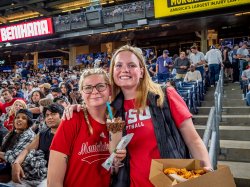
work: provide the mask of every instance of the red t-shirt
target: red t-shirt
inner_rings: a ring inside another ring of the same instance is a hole
[[[149,187],[153,186],[149,180],[150,167],[152,159],[160,159],[160,154],[158,148],[152,120],[149,109],[147,106],[144,111],[137,115],[137,110],[134,109],[135,100],[125,100],[124,103],[126,123],[126,127],[127,133],[135,133],[131,141],[128,146],[128,149],[130,157],[130,171],[131,187]],[[189,111],[184,101],[173,88],[168,88],[167,97],[168,95],[169,104],[171,109],[171,113],[177,127],[179,128],[181,123],[192,116]]]
[[[109,156],[108,143],[109,143],[108,132],[105,124],[101,124],[94,120],[89,114],[89,121],[92,126],[93,130],[93,135],[90,135],[88,127],[84,119],[83,111],[73,114],[73,118],[69,120],[62,121],[54,137],[51,145],[50,150],[54,150],[65,154],[69,156],[69,160],[64,180],[64,187],[81,187],[85,186],[98,187],[108,187],[110,184],[110,172],[103,168],[101,165]]]
[[[3,103],[1,107],[1,112],[4,113],[8,113],[10,111],[11,107],[16,100],[22,100],[24,99],[17,98],[13,98],[10,102],[6,103]]]
[[[5,122],[4,120],[4,127],[6,127],[9,131],[13,130],[14,121],[15,115],[14,114],[10,116],[9,117]]]
[[[0,100],[0,116],[2,113],[2,106],[3,104]]]

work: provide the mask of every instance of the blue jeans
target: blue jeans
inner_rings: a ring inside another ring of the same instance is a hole
[[[203,81],[204,79],[204,67],[202,66],[198,66],[200,67],[196,67],[196,70],[200,71],[202,79]]]
[[[211,85],[215,85],[215,81],[216,82],[219,80],[220,66],[219,64],[209,64],[209,68],[210,82]]]
[[[247,61],[245,60],[241,60],[239,61],[240,69],[240,78],[242,76],[242,72],[246,69]]]
[[[167,82],[165,81],[170,78],[170,73],[159,73],[157,74],[158,82],[159,83]]]
[[[246,95],[246,101],[248,106],[250,106],[250,90]]]

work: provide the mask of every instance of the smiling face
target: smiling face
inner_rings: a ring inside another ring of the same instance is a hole
[[[18,113],[16,117],[15,118],[14,122],[14,126],[16,130],[18,133],[21,132],[22,132],[28,129],[29,128],[28,123],[28,118],[26,114],[22,113]]]
[[[83,99],[87,107],[96,107],[106,105],[106,103],[109,99],[110,93],[110,87],[105,80],[104,75],[96,74],[92,75],[90,75],[84,78],[82,88],[83,86],[83,90],[81,92]],[[88,90],[92,88],[90,87],[94,87],[92,92],[90,93],[85,93],[84,90]]]
[[[65,85],[62,85],[60,88],[62,93],[65,94],[67,93],[67,89]]]
[[[21,109],[24,109],[24,106],[21,102],[17,101],[14,103],[14,111],[16,112]]]
[[[121,88],[123,90],[121,91],[130,90],[131,92],[135,92],[137,87],[139,83],[141,78],[143,78],[143,68],[140,67],[140,62],[136,55],[133,53],[129,51],[123,51],[116,55],[115,62],[113,72],[113,77],[115,84]]]
[[[32,94],[32,98],[31,98],[34,103],[38,103],[41,98],[40,93],[39,92],[35,92]]]

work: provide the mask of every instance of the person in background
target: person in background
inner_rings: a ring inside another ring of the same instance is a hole
[[[157,64],[153,63],[153,61],[149,59],[148,61],[148,65],[147,68],[149,72],[150,76],[150,77],[154,77],[157,73],[156,72],[156,65]]]
[[[234,45],[233,49],[231,53],[232,62],[233,74],[233,82],[235,83],[239,83],[239,79],[240,75],[239,72],[240,74],[239,69],[239,60],[237,58],[237,51],[239,47],[238,45]]]
[[[156,73],[158,76],[158,80],[160,80],[164,79],[165,75],[169,74],[169,68],[173,67],[172,66],[172,59],[167,55],[169,55],[169,51],[168,50],[164,50],[162,56],[158,57],[156,63]]]
[[[33,123],[34,121],[32,128],[34,132],[37,132],[43,129],[43,123],[44,119],[42,113],[42,108],[39,103],[40,100],[45,98],[44,94],[39,90],[34,90],[36,91],[32,92],[30,101],[28,105],[28,109],[33,113]]]
[[[247,48],[248,43],[249,42],[245,41],[241,44],[243,45],[237,50],[237,58],[239,59],[240,69],[240,75],[242,75],[242,73],[245,68],[244,67],[245,62],[246,64],[246,59],[249,54],[249,52]]]
[[[7,113],[9,112],[11,107],[13,104],[18,98],[13,98],[12,94],[13,94],[12,90],[8,89],[4,89],[6,90],[2,90],[1,95],[4,101],[4,102],[1,107],[0,110],[0,114],[2,114],[2,115]]]
[[[59,96],[61,97],[54,98],[53,102],[61,105],[65,108],[67,108],[70,104],[70,103],[66,97],[64,96]]]
[[[233,76],[233,72],[232,65],[229,59],[230,49],[229,47],[224,47],[223,54],[223,62],[225,69],[225,77],[229,79],[227,80],[232,80]]]
[[[60,88],[59,87],[55,87],[51,89],[51,93],[54,99],[58,97],[61,97],[62,96],[62,92]]]
[[[248,85],[250,81],[250,62],[248,62],[248,66],[246,67],[247,69],[242,72],[242,77],[241,75],[243,90],[243,94],[244,98],[245,98],[248,91]]]
[[[73,118],[66,121],[62,121],[55,135],[50,148],[50,154],[48,170],[48,187],[66,187],[77,186],[108,187],[110,184],[110,172],[103,168],[101,165],[109,156],[109,152],[108,148],[109,138],[108,132],[106,126],[106,103],[109,99],[111,91],[108,76],[103,69],[96,68],[94,69],[87,69],[83,71],[79,83],[79,89],[84,99],[85,105],[81,111],[73,114]],[[117,150],[117,158],[122,159],[125,157],[125,150]],[[67,107],[64,111],[68,111]]]
[[[61,82],[61,84],[59,86],[61,90],[63,96],[66,96],[68,99],[69,95],[69,89],[65,83],[63,82]]]
[[[49,83],[46,83],[42,84],[39,86],[40,90],[45,96],[45,98],[50,99],[54,100],[53,99],[53,94],[52,96],[51,92],[50,88],[51,90],[51,85]]]
[[[180,56],[175,59],[174,66],[173,66],[176,70],[176,79],[184,79],[188,69],[190,65],[190,62],[188,58],[186,58],[186,55],[184,51],[181,51],[180,54]]]
[[[19,82],[15,82],[14,84],[16,92],[16,94],[12,96],[15,97],[20,98],[24,98],[24,94],[21,90],[21,83]]]
[[[15,117],[17,113],[20,109],[27,109],[27,107],[26,103],[22,100],[17,99],[13,104],[11,107],[10,111],[9,112],[5,121],[4,122],[4,127],[5,127],[10,131],[12,130],[14,125],[13,125]]]
[[[57,77],[53,77],[52,80],[52,87],[58,87],[60,82],[58,78]]]
[[[48,128],[48,129],[38,134],[30,144],[25,147],[25,148],[19,155],[15,160],[14,164],[12,164],[12,180],[9,184],[13,186],[22,187],[29,187],[34,186],[43,187],[47,186],[46,173],[48,172],[43,173],[40,175],[35,177],[34,174],[30,174],[29,170],[34,171],[38,162],[42,165],[42,161],[46,160],[45,169],[48,165],[49,157],[49,148],[51,144],[53,138],[61,121],[61,116],[62,118],[64,108],[58,104],[52,104],[44,108],[43,112],[45,117],[45,122]],[[34,151],[34,150],[42,152],[42,157],[39,157],[39,160],[37,160],[36,165],[27,167],[27,163],[24,162],[28,155],[30,157]],[[37,168],[37,170],[41,170],[41,168]]]
[[[247,106],[250,106],[250,82],[248,85],[248,91],[246,95],[246,100]]]
[[[201,82],[202,81],[202,77],[200,71],[196,70],[196,68],[194,64],[191,64],[190,67],[190,71],[188,71],[184,79],[184,82],[188,82],[197,81]]]
[[[205,61],[204,54],[202,52],[198,51],[197,45],[196,47],[195,45],[191,47],[191,51],[192,53],[190,55],[190,63],[194,65],[195,65],[196,70],[200,71],[200,73],[203,81],[204,73],[204,67]]]
[[[14,120],[14,126],[13,130],[6,135],[3,141],[0,151],[0,157],[1,161],[6,162],[7,164],[5,168],[0,171],[0,176],[3,175],[11,176],[11,166],[14,162],[17,157],[27,145],[28,144],[32,141],[35,136],[35,133],[31,130],[32,122],[32,113],[26,109],[20,109],[17,113]]]
[[[212,45],[210,48],[210,50],[206,53],[205,58],[208,64],[209,72],[210,83],[211,87],[214,87],[216,82],[219,80],[220,68],[220,66],[223,66],[222,61],[222,57],[220,52]]]
[[[2,81],[1,85],[0,94],[1,94],[3,90],[7,89],[8,85],[8,82],[6,81]]]

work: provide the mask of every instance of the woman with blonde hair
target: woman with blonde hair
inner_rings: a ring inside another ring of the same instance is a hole
[[[4,123],[4,127],[6,127],[10,132],[13,128],[13,123],[17,112],[21,109],[27,109],[27,105],[26,105],[25,101],[21,100],[22,99],[17,99],[13,104],[11,107],[11,108],[7,116],[7,120]]]
[[[79,83],[79,90],[84,100],[84,105],[82,110],[78,113],[74,113],[72,119],[66,121],[62,121],[53,139],[50,149],[50,155],[48,169],[48,187],[69,187],[77,186],[108,187],[110,184],[110,173],[100,165],[108,158],[110,154],[108,149],[109,137],[106,125],[106,103],[109,99],[111,91],[109,77],[103,69],[95,68],[97,69],[87,69],[83,71]],[[126,150],[118,150],[116,153],[118,159],[125,158]],[[65,109],[67,112],[68,108]]]
[[[154,83],[150,77],[145,64],[142,52],[139,48],[126,45],[118,49],[114,54],[111,61],[111,68],[110,73],[111,79],[113,107],[115,110],[115,116],[121,116],[126,122],[126,133],[135,133],[128,147],[130,179],[125,186],[145,186],[143,187],[153,186],[149,180],[150,163],[152,159],[169,158],[189,158],[190,154],[194,158],[202,161],[202,166],[208,170],[212,169],[207,150],[195,129],[192,120],[192,116],[183,100],[178,94],[173,87],[169,87],[162,89],[159,84]]]

